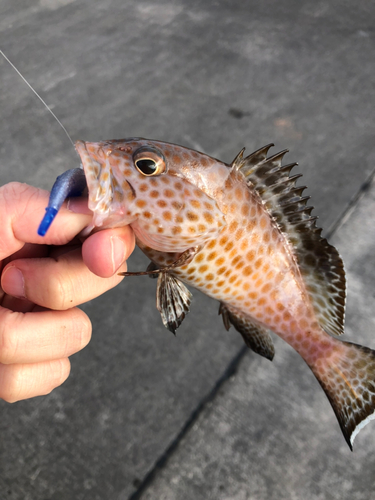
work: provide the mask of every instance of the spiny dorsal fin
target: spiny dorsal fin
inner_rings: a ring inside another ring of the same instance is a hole
[[[243,158],[243,149],[232,163],[231,167],[242,172],[251,188],[256,190],[268,211],[295,250],[295,255],[308,292],[313,304],[316,315],[321,325],[328,333],[339,335],[343,333],[345,300],[345,274],[342,261],[336,249],[320,236],[322,230],[316,227],[316,216],[311,216],[312,207],[306,205],[309,196],[302,196],[305,186],[300,187],[295,185],[301,174],[290,176],[290,172],[296,163],[282,166],[282,160],[288,150],[282,151],[268,158],[266,157],[272,143]]]
[[[235,170],[239,170],[243,167],[245,162],[248,168],[249,167],[257,165],[267,157],[268,150],[275,144],[271,143],[254,152],[248,156],[244,160],[243,155],[245,148],[242,149],[233,161],[231,165]]]

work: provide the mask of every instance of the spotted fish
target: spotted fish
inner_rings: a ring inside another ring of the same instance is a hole
[[[250,349],[272,361],[274,348],[270,332],[276,333],[299,353],[311,369],[324,390],[334,410],[347,443],[351,449],[356,435],[363,426],[375,417],[375,352],[368,348],[336,339],[343,332],[345,301],[345,275],[342,261],[336,249],[323,238],[303,192],[305,188],[296,186],[297,175],[289,175],[295,164],[281,164],[286,151],[268,157],[270,144],[245,157],[243,149],[229,165],[204,154],[176,145],[137,138],[94,143],[78,141],[75,146],[81,158],[89,192],[89,208],[94,212],[91,229],[131,225],[138,245],[152,262],[146,272],[125,274],[149,274],[157,278],[157,307],[167,328],[174,332],[189,310],[191,295],[185,284],[193,286],[220,302],[220,311],[226,329],[233,325]]]

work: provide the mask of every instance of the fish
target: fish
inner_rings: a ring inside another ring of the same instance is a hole
[[[287,149],[268,157],[271,143],[244,157],[244,148],[229,165],[206,154],[179,145],[139,138],[95,142],[77,141],[75,147],[81,159],[88,190],[88,205],[93,213],[92,221],[85,234],[102,229],[130,225],[135,234],[137,245],[151,261],[146,271],[121,273],[126,276],[147,275],[157,279],[156,305],[165,326],[174,334],[189,311],[192,297],[188,285],[219,301],[219,312],[227,330],[232,326],[241,334],[246,345],[254,352],[270,360],[275,354],[272,332],[280,337],[297,351],[315,375],[331,404],[345,439],[352,451],[355,436],[375,415],[375,352],[369,348],[339,339],[344,330],[346,282],[343,262],[337,250],[322,237],[304,191],[306,187],[296,185],[301,174],[290,175],[296,163],[282,164]],[[58,193],[65,190],[60,202],[74,190],[74,182],[68,190],[65,185],[77,176],[82,182],[82,174],[76,168],[74,175],[63,174],[54,189]],[[51,199],[45,215],[53,204]]]
[[[198,289],[219,302],[219,313],[227,330],[232,326],[241,334],[247,347],[256,353],[272,361],[275,351],[271,333],[278,335],[298,352],[315,375],[330,402],[348,446],[352,450],[355,437],[362,428],[375,418],[375,351],[370,348],[338,339],[344,332],[346,281],[343,262],[336,248],[321,236],[321,229],[316,226],[317,217],[311,215],[313,207],[307,205],[310,196],[302,196],[306,187],[295,185],[301,174],[289,175],[296,163],[282,164],[287,149],[268,157],[268,151],[275,144],[269,144],[244,157],[244,147],[229,165],[202,152],[174,144],[140,138],[133,138],[95,142],[73,141],[67,130],[51,109],[4,53],[0,49],[0,54],[11,66],[59,124],[81,158],[82,165],[58,176],[51,192],[46,212],[38,229],[38,235],[45,235],[66,198],[81,195],[88,190],[88,205],[93,213],[92,223],[82,232],[82,237],[96,230],[130,225],[135,234],[138,246],[151,261],[146,271],[119,273],[125,276],[147,275],[157,279],[156,305],[164,325],[174,334],[189,311],[192,295],[186,284]]]

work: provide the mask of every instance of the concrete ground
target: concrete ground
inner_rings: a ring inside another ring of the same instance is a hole
[[[84,0],[6,0],[0,3],[0,46],[66,126],[73,139],[95,140],[140,136],[174,142],[201,150],[228,162],[246,145],[248,152],[274,141],[275,151],[290,148],[287,162],[298,161],[320,224],[344,257],[348,278],[347,339],[375,348],[375,219],[375,187],[370,178],[374,171],[375,5],[364,0],[355,2],[303,0],[231,1],[166,0],[162,1]],[[313,375],[295,352],[277,338],[274,363],[247,351],[236,331],[226,332],[217,313],[217,304],[196,291],[192,310],[174,338],[163,326],[155,306],[155,283],[147,278],[127,278],[116,289],[84,306],[93,323],[93,339],[87,348],[72,358],[72,374],[64,385],[47,396],[10,405],[0,401],[0,498],[12,500],[135,500],[271,500],[275,499],[362,500],[372,499],[375,482],[375,423],[370,423],[356,439],[354,453],[349,452],[329,404]],[[0,58],[0,184],[16,180],[49,189],[58,174],[77,165],[77,157],[62,130],[6,62]],[[136,251],[129,262],[131,271],[144,268],[146,260]]]

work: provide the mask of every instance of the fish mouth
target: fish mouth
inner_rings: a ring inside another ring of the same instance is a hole
[[[75,147],[78,154],[81,160],[81,165],[83,169],[87,172],[91,169],[93,169],[94,165],[100,166],[100,161],[98,161],[93,157],[93,153],[98,160],[105,161],[105,155],[101,143],[87,143],[81,140],[75,141]],[[87,145],[89,144],[92,151],[89,151]]]
[[[80,157],[85,175],[87,184],[89,197],[88,202],[89,209],[94,213],[93,226],[102,228],[111,227],[116,227],[128,224],[134,221],[134,216],[133,211],[130,207],[131,202],[136,198],[136,192],[134,188],[127,179],[116,179],[116,173],[112,167],[110,161],[112,150],[111,145],[106,142],[87,142],[80,140],[75,143],[76,151]]]
[[[84,153],[87,153],[85,142],[81,140],[77,140],[75,143],[75,148],[81,160],[84,155]]]

